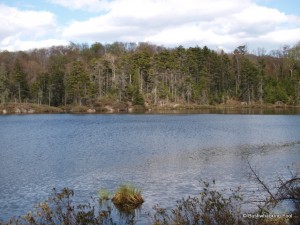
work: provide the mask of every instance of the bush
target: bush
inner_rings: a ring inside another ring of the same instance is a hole
[[[158,206],[154,207],[155,212],[152,216],[152,224],[157,225],[220,225],[284,225],[288,224],[293,225],[299,224],[299,214],[300,178],[295,175],[289,180],[280,179],[276,192],[272,193],[268,187],[260,179],[250,164],[250,168],[258,182],[271,196],[271,198],[266,198],[264,207],[256,206],[259,208],[257,212],[251,212],[255,216],[243,217],[245,212],[241,212],[241,205],[245,203],[242,198],[239,189],[231,191],[226,197],[219,192],[211,188],[210,183],[204,182],[203,190],[199,196],[179,200],[173,209],[167,210]],[[105,225],[120,224],[122,220],[124,224],[136,224],[135,211],[144,201],[140,190],[130,185],[121,185],[117,190],[112,199],[108,190],[102,188],[99,192],[100,208],[92,203],[75,205],[73,202],[74,191],[67,188],[58,193],[54,188],[51,196],[45,201],[37,205],[33,213],[28,213],[25,217],[13,218],[8,222],[0,224],[9,225],[54,225],[58,224],[73,225],[97,225],[95,224]],[[277,203],[286,200],[291,200],[295,207],[295,211],[291,214],[292,218],[274,218],[270,215],[269,206],[273,207]],[[116,223],[113,219],[114,209],[118,209],[119,221]],[[261,218],[262,213],[267,216]]]
[[[72,200],[74,195],[74,191],[67,188],[64,188],[61,192],[57,192],[54,188],[52,194],[48,200],[37,205],[33,213],[29,212],[26,216],[17,218],[13,218],[8,222],[3,224],[10,225],[54,225],[58,224],[71,225],[75,224],[78,225],[94,225],[98,224],[103,225],[111,225],[115,224],[112,219],[111,214],[111,209],[105,210],[96,211],[94,206],[90,204],[84,204],[74,205]]]
[[[166,210],[157,206],[154,207],[155,212],[154,216],[154,220],[153,224],[157,225],[180,224],[189,225],[200,224],[204,224],[217,225],[221,224],[225,225],[242,224],[241,216],[239,208],[242,198],[234,192],[228,198],[224,198],[221,193],[215,190],[212,190],[207,182],[204,182],[204,188],[199,197],[189,197],[185,199],[178,201],[176,207],[169,212]]]

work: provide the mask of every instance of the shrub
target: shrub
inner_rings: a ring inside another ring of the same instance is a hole
[[[288,224],[293,225],[299,224],[299,202],[300,190],[299,186],[300,178],[295,175],[292,179],[286,180],[281,180],[276,192],[272,193],[270,189],[260,179],[251,166],[250,168],[258,180],[272,197],[267,198],[263,208],[258,205],[259,210],[250,214],[255,216],[244,217],[245,214],[241,212],[241,205],[244,203],[238,188],[226,196],[211,188],[208,182],[203,182],[204,186],[202,191],[199,196],[179,200],[173,209],[167,210],[158,206],[154,207],[155,213],[151,215],[153,225],[204,225],[249,225],[283,225]],[[71,225],[75,224],[90,225],[103,224],[101,225],[124,224],[136,224],[135,210],[144,202],[140,190],[130,185],[121,185],[117,190],[112,199],[108,190],[102,188],[99,192],[100,208],[93,203],[81,204],[73,204],[74,191],[65,187],[60,193],[53,189],[52,195],[45,201],[36,206],[35,211],[28,213],[25,217],[12,218],[9,222],[0,224],[11,225],[56,225],[60,224]],[[291,213],[292,217],[274,218],[268,209],[277,203],[286,200],[291,200],[295,207],[295,211]],[[114,209],[118,209],[119,214],[119,223],[115,223],[113,220],[115,214]]]
[[[154,209],[155,211],[153,224],[157,225],[180,224],[188,225],[201,224],[217,225],[220,224],[227,225],[239,224],[243,224],[242,222],[238,203],[241,203],[242,198],[234,192],[227,198],[223,197],[222,194],[215,190],[211,189],[208,183],[204,182],[204,188],[199,197],[190,197],[177,201],[177,205],[169,212],[165,209],[155,206]]]
[[[96,211],[94,205],[93,207],[90,203],[86,204],[81,204],[77,205],[73,204],[74,191],[65,187],[61,192],[57,192],[54,188],[52,195],[45,201],[36,206],[34,212],[28,214],[23,217],[16,218],[12,218],[9,222],[3,224],[8,225],[56,225],[60,224],[71,225],[99,225],[111,225],[115,224],[111,216],[111,209],[103,210]]]

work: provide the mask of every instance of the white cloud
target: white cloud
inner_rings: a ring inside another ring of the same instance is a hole
[[[212,20],[217,16],[224,15],[224,13],[229,14],[232,12],[241,10],[241,4],[235,4],[239,3],[247,4],[248,0],[214,0],[216,1],[207,0],[201,1],[201,5],[198,0],[159,0],[146,0],[142,1],[134,0],[116,0],[111,3],[111,10],[107,14],[96,17],[83,22],[79,21],[73,22],[70,26],[65,29],[64,37],[69,38],[87,38],[88,36],[94,38],[101,38],[100,34],[113,39],[118,37],[122,38],[128,34],[136,34],[137,39],[146,39],[148,35],[154,35],[163,30],[191,23],[201,23]]]
[[[25,10],[23,11],[16,8],[5,6],[7,5],[0,4],[0,49],[12,50],[23,49],[27,49],[33,47],[41,46],[42,44],[46,44],[50,42],[50,40],[45,40],[39,41],[39,39],[44,38],[51,33],[55,33],[57,27],[55,15],[49,12],[45,11],[37,11]],[[25,41],[29,39],[32,41]]]
[[[267,42],[269,41],[270,42],[280,44],[286,44],[290,43],[295,44],[300,41],[300,26],[299,28],[289,29],[282,29],[270,32],[262,36],[261,39]]]
[[[49,12],[43,11],[31,11],[27,10],[25,11],[21,11],[15,8],[6,6],[0,3],[0,38],[12,34],[19,33],[23,33],[27,34],[36,35],[43,33],[48,29],[54,28],[56,25],[55,15]]]
[[[272,42],[277,45],[281,37],[273,38],[273,34],[280,34],[287,32],[290,36],[282,38],[282,41],[291,42],[300,37],[292,30],[300,27],[299,18],[286,15],[276,9],[269,8],[258,5],[249,0],[205,0],[201,1],[195,0],[126,0],[115,0],[110,3],[110,9],[108,13],[90,19],[86,21],[76,21],[70,24],[63,32],[63,37],[67,39],[71,39],[75,41],[100,41],[104,42],[123,41],[147,41],[159,44],[170,45],[208,45],[213,47],[218,45],[227,46],[227,48],[233,48],[243,43],[258,45],[261,40],[263,45],[268,36]]]
[[[23,48],[27,46],[37,47],[52,41],[52,43],[66,43],[70,41],[84,43],[89,43],[97,41],[104,43],[110,43],[115,41],[134,42],[148,41],[157,44],[162,44],[166,46],[175,46],[182,45],[187,46],[206,45],[213,49],[222,46],[228,50],[232,50],[237,46],[243,44],[249,44],[249,48],[256,47],[276,48],[283,44],[293,44],[299,41],[300,18],[293,15],[287,15],[276,9],[260,6],[252,0],[146,0],[49,0],[47,1],[70,9],[87,11],[99,12],[99,16],[94,16],[82,22],[74,18],[64,27],[58,26],[53,13],[42,11],[23,11],[0,4],[0,18],[2,22],[0,26],[0,49],[9,48]]]
[[[267,32],[276,29],[276,27],[286,23],[287,21],[288,23],[288,17],[283,13],[282,13],[275,9],[272,9],[255,5],[253,5],[249,7],[234,15],[233,18],[234,21],[238,21],[238,26],[234,28],[236,29],[234,30],[246,30],[249,35],[259,33]]]
[[[67,45],[70,43],[69,42],[65,40],[54,39],[50,39],[31,41],[24,41],[17,37],[9,37],[0,42],[0,48],[3,49],[10,51],[22,50],[26,50],[38,48],[45,48],[55,46],[63,45]]]

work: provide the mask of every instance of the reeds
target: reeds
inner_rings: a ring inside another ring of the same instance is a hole
[[[114,195],[114,196],[112,199],[112,201],[117,208],[122,211],[130,211],[139,207],[144,201],[144,200],[141,194],[141,190],[138,189],[132,186],[133,185],[124,184],[119,187]]]
[[[109,191],[110,190],[108,190],[104,188],[102,189],[100,189],[98,193],[99,199],[101,201],[108,201],[110,199],[110,195],[111,195]]]

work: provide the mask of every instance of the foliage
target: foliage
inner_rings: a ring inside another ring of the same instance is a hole
[[[154,215],[154,224],[158,225],[177,224],[193,225],[194,224],[212,224],[210,225],[219,224],[243,224],[241,218],[240,209],[239,207],[242,201],[241,196],[235,192],[232,192],[230,196],[226,198],[219,192],[215,190],[211,189],[210,184],[204,181],[204,188],[199,197],[189,197],[185,199],[178,201],[176,207],[169,212],[159,207],[158,206],[154,207],[156,213]]]
[[[72,68],[70,74],[67,78],[67,94],[73,99],[74,103],[82,105],[81,104],[82,98],[87,95],[88,87],[88,77],[83,65],[81,61],[76,61],[72,66]]]
[[[250,165],[250,168],[256,180],[271,196],[265,199],[264,209],[260,205],[257,212],[252,212],[253,217],[247,217],[241,210],[241,205],[245,203],[241,195],[240,189],[232,190],[231,193],[224,194],[214,189],[208,182],[203,182],[203,189],[199,195],[200,196],[190,197],[177,201],[176,206],[172,209],[168,210],[157,205],[153,207],[155,213],[150,215],[153,225],[189,225],[200,224],[217,225],[221,224],[236,225],[276,225],[299,224],[299,202],[299,188],[300,178],[294,175],[291,179],[286,180],[280,179],[275,193],[271,192],[267,185],[261,181],[261,179]],[[121,185],[116,192],[112,200],[116,207],[115,208],[109,204],[110,192],[105,189],[100,189],[99,193],[100,206],[96,206],[93,198],[91,203],[83,204],[74,204],[73,200],[75,191],[65,188],[59,193],[54,188],[51,196],[46,201],[41,203],[36,206],[34,212],[29,213],[23,217],[13,218],[8,222],[0,224],[9,225],[51,225],[66,224],[71,225],[76,224],[89,225],[104,224],[102,225],[125,224],[136,224],[134,208],[143,203],[141,195],[141,191],[129,185]],[[292,218],[276,218],[268,217],[270,213],[269,209],[279,202],[285,200],[292,200],[295,205],[295,210]],[[118,224],[113,212],[116,208],[119,212],[119,222]]]
[[[26,216],[19,218],[14,218],[9,221],[6,225],[49,225],[60,224],[71,225],[75,224],[88,225],[94,225],[98,224],[103,225],[111,225],[115,224],[111,216],[111,209],[96,211],[94,206],[89,203],[76,205],[73,202],[74,191],[65,187],[61,192],[57,192],[54,188],[52,195],[48,200],[37,205],[33,213],[29,212]]]
[[[29,97],[29,88],[28,84],[26,80],[27,75],[23,69],[19,61],[17,59],[11,72],[11,78],[12,76],[11,83],[11,91],[15,99],[18,99],[19,102],[21,102],[25,99]]]
[[[250,104],[258,102],[263,103],[275,103],[280,101],[286,104],[300,104],[300,82],[299,43],[294,46],[271,51],[268,55],[254,55],[249,53],[246,46],[238,46],[233,53],[216,52],[205,47],[195,47],[185,48],[181,46],[167,49],[161,46],[157,46],[146,43],[124,43],[118,42],[104,45],[97,42],[90,46],[72,43],[68,46],[58,46],[47,49],[37,49],[26,52],[0,52],[0,92],[1,102],[28,102],[58,106],[69,104],[85,105],[99,98],[111,96],[116,97],[118,101],[129,102],[134,105],[152,104],[157,106],[161,102],[167,103],[171,102],[185,104],[193,103],[198,104],[217,104],[224,103],[228,100],[236,100]]]
[[[6,69],[4,64],[3,62],[0,66],[0,100],[1,104],[5,104],[7,102],[9,94],[9,88],[8,77]]]
[[[136,89],[133,93],[133,97],[132,104],[135,105],[144,105],[144,98],[142,94],[137,90]]]
[[[210,187],[208,183],[204,182],[204,188],[199,197],[190,197],[177,201],[177,205],[173,209],[169,210],[162,208],[157,205],[154,207],[155,213],[153,216],[153,225],[192,225],[196,224],[203,225],[201,224],[217,225],[221,224],[236,225],[276,225],[299,224],[299,211],[295,211],[291,214],[292,218],[288,217],[274,218],[270,212],[266,210],[262,212],[260,207],[256,213],[255,211],[249,214],[242,212],[240,206],[245,203],[239,191],[233,191],[228,197],[224,197],[224,195]],[[299,192],[297,190],[292,190],[293,195]],[[286,191],[287,191],[286,187],[281,186]],[[280,187],[277,191],[281,192]],[[287,182],[293,181],[293,178]],[[248,215],[252,215],[249,218]],[[299,189],[299,182],[298,187]]]

